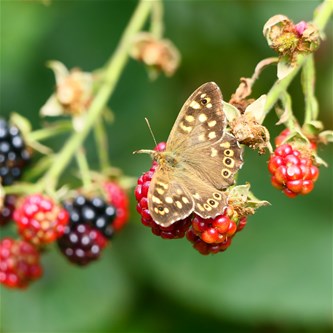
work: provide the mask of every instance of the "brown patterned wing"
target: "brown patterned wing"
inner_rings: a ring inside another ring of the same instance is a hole
[[[183,219],[190,215],[193,211],[194,207],[194,202],[190,193],[179,179],[173,170],[168,169],[167,171],[159,166],[153,176],[149,187],[148,196],[148,208],[152,218],[157,224],[167,227],[176,221]]]
[[[226,189],[228,187],[234,184],[236,174],[243,164],[242,153],[242,149],[234,136],[229,133],[225,132],[221,140],[211,145],[195,147],[186,151],[182,154],[182,158],[191,170],[191,173],[195,174],[197,178],[201,179],[204,183],[213,187],[218,190]]]
[[[226,125],[226,119],[223,112],[222,95],[218,86],[213,82],[208,82],[199,87],[187,100],[183,106],[170,133],[167,143],[166,150],[175,152],[180,151],[182,152],[188,148],[192,148],[197,145],[207,144],[211,144],[221,139]]]

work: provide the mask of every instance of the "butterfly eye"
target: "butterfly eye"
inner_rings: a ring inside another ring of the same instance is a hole
[[[202,98],[204,99],[200,99],[202,100],[200,101],[202,105],[206,105],[208,101],[207,100],[206,98]]]

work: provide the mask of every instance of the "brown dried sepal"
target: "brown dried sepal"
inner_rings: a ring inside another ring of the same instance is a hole
[[[238,142],[247,146],[254,150],[258,150],[259,154],[265,154],[265,149],[270,148],[270,142],[269,144],[270,137],[269,133],[266,127],[258,123],[255,118],[247,114],[244,114],[234,120],[230,125],[231,130],[233,134],[236,138]]]

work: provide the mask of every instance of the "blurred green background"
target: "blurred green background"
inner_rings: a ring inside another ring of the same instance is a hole
[[[271,187],[266,165],[267,157],[245,149],[245,164],[240,172],[239,183],[250,182],[252,190],[259,198],[271,202],[272,206],[259,209],[256,215],[249,218],[247,227],[236,236],[231,247],[224,253],[206,257],[196,252],[186,240],[163,240],[151,234],[150,230],[142,225],[135,209],[134,194],[130,193],[132,207],[130,223],[104,252],[101,260],[83,269],[70,265],[54,247],[42,257],[46,275],[23,292],[1,288],[1,332],[41,333],[46,332],[210,332],[329,332],[332,328],[332,178],[333,145],[320,148],[319,155],[329,163],[329,168],[321,168],[321,174],[311,195],[289,199]],[[251,75],[258,61],[273,54],[262,35],[262,27],[268,18],[276,14],[284,14],[296,22],[311,19],[319,1],[165,1],[165,36],[174,42],[182,54],[181,67],[171,79],[162,75],[155,81],[149,81],[144,66],[130,59],[109,103],[115,114],[115,123],[109,127],[110,154],[113,164],[131,176],[137,177],[151,166],[147,156],[132,156],[134,150],[153,147],[153,142],[144,120],[148,116],[158,142],[165,140],[184,101],[196,87],[207,81],[217,81],[227,101],[240,82],[238,78]],[[69,68],[78,67],[87,72],[102,67],[114,50],[136,5],[136,1],[52,1],[47,5],[37,1],[3,1],[1,5],[1,117],[15,111],[30,119],[35,130],[42,125],[37,112],[55,88],[53,73],[45,67],[46,60],[57,59]],[[320,106],[320,119],[328,130],[332,128],[332,21],[326,30],[327,38],[316,55],[317,79],[316,91]],[[262,74],[254,89],[255,98],[268,91],[275,79],[275,68],[271,67]],[[295,113],[302,122],[304,102],[297,76],[290,88]],[[273,138],[284,128],[275,124],[277,119],[273,111],[265,122]],[[89,156],[94,160],[93,141],[89,136],[87,143]],[[66,173],[70,182],[73,169],[72,165]],[[62,142],[50,142],[55,147],[61,147]]]

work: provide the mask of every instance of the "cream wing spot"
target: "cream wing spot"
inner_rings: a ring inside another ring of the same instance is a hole
[[[196,200],[197,198],[197,200],[201,198],[201,196],[197,193],[196,192],[193,196]]]
[[[161,195],[162,195],[166,192],[161,188],[156,188],[156,191]]]
[[[211,107],[212,109],[212,104],[210,103],[209,103],[205,106],[210,109]]]
[[[152,197],[152,201],[156,203],[162,203],[162,201],[157,197],[153,195]]]
[[[211,120],[213,121],[209,121],[208,124],[209,127],[214,127],[217,123],[217,121],[215,120]]]
[[[216,157],[218,154],[218,150],[214,148],[211,148],[211,152],[210,156],[212,157]]]
[[[201,107],[199,103],[194,100],[189,104],[191,105],[188,105],[194,109],[200,109]]]
[[[222,142],[220,145],[220,147],[225,148],[230,148],[230,142]]]
[[[208,136],[209,139],[213,139],[216,138],[216,133],[213,131],[209,133]]]
[[[191,126],[186,126],[182,121],[179,125],[180,128],[184,131],[188,133],[190,133],[192,131],[193,127]]]
[[[187,197],[182,197],[182,200],[184,204],[186,204],[190,203],[190,202]]]
[[[198,118],[200,122],[205,122],[207,120],[207,116],[203,113],[201,113]]]
[[[200,211],[204,211],[205,209],[204,208],[201,204],[197,203],[197,207],[198,207]]]
[[[195,120],[194,116],[190,115],[186,115],[188,116],[185,116],[185,120],[190,123],[194,121]]]
[[[183,193],[181,189],[178,188],[176,191],[177,194],[180,195]]]
[[[205,141],[205,136],[202,132],[198,137],[198,141],[203,142]]]
[[[200,99],[201,98],[207,97],[205,96],[208,94],[204,93],[200,95]]]
[[[170,204],[174,202],[173,201],[172,197],[166,197],[165,200],[165,202]]]
[[[181,202],[180,201],[176,201],[175,203],[178,208],[181,209],[183,206]]]

